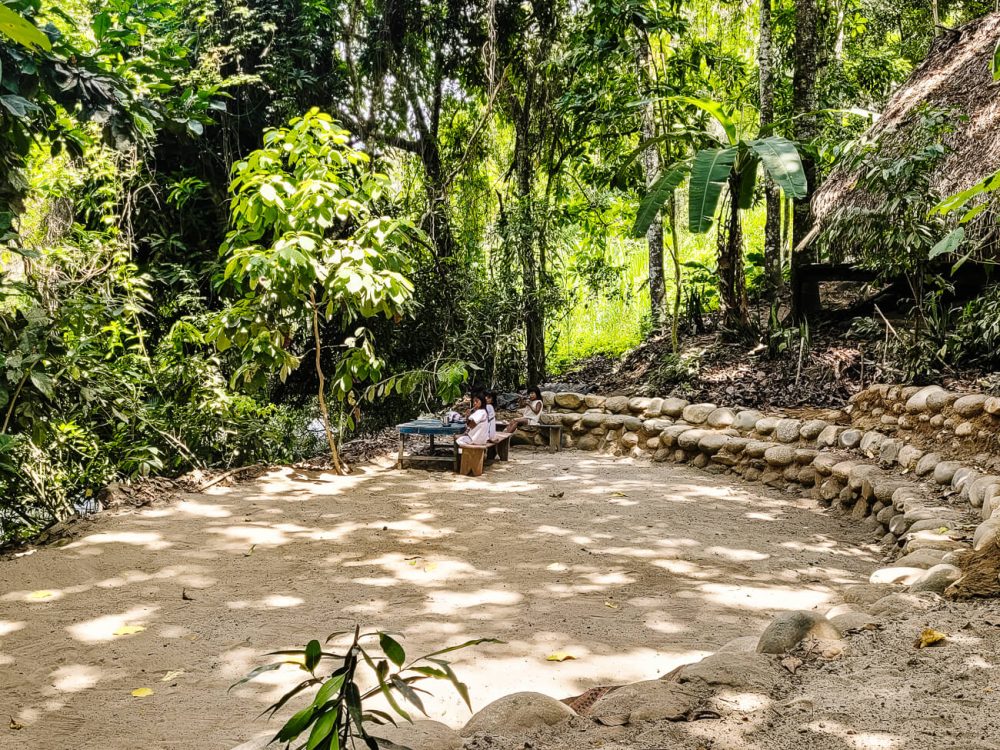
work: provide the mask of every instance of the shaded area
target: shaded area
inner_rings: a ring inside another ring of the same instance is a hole
[[[455,668],[470,687],[475,707],[514,690],[531,689],[562,698],[595,686],[654,678],[744,635],[759,633],[777,609],[826,607],[837,601],[837,587],[866,578],[877,556],[849,523],[823,514],[809,501],[718,479],[681,466],[666,467],[571,453],[519,452],[478,479],[442,474],[370,468],[349,477],[281,470],[244,485],[96,521],[62,548],[46,548],[3,562],[0,586],[0,708],[25,728],[0,734],[0,747],[58,747],[72,736],[76,747],[226,748],[269,727],[250,720],[296,676],[294,669],[270,673],[270,679],[225,692],[269,650],[303,643],[354,623],[400,631],[412,654],[481,635],[507,642],[462,654]],[[458,698],[440,688],[428,711],[456,726],[469,716]],[[556,664],[544,658],[557,649],[571,652],[577,659]],[[154,696],[138,699],[130,695],[138,687],[153,688]]]

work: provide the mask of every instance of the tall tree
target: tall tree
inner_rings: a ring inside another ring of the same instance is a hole
[[[655,143],[658,133],[655,103],[652,96],[651,75],[651,54],[649,38],[643,28],[638,28],[637,54],[638,80],[641,86],[645,82],[645,91],[640,93],[644,95],[646,100],[642,107],[640,136],[643,142],[653,142],[643,151],[643,168],[646,190],[650,189],[659,177],[660,167],[660,151]],[[648,282],[650,298],[650,320],[654,331],[660,331],[663,324],[665,292],[664,263],[664,238],[663,223],[659,213],[646,230],[646,238],[648,253]]]
[[[815,161],[808,145],[816,135],[816,119],[813,113],[817,104],[816,85],[819,67],[820,45],[819,12],[816,0],[795,0],[795,33],[792,53],[794,66],[792,100],[792,112],[795,117],[794,136],[802,148],[802,163],[809,191],[815,190],[817,173]],[[812,227],[812,215],[808,197],[796,201],[794,208],[792,238],[792,247],[797,248]],[[803,315],[805,304],[801,297],[798,268],[805,261],[802,252],[792,252],[792,316],[799,320]]]
[[[772,17],[771,0],[760,0],[760,13],[758,53],[760,130],[763,135],[770,134],[774,123],[775,99],[774,74],[774,46],[772,38]],[[764,238],[764,254],[765,276],[772,300],[782,288],[780,192],[771,177],[765,177],[764,183],[766,210]]]

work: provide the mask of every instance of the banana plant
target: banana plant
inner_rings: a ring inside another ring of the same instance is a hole
[[[671,165],[653,184],[640,203],[633,231],[634,236],[642,237],[673,191],[685,181],[689,180],[688,225],[690,233],[707,233],[713,226],[724,188],[728,188],[729,200],[725,231],[720,228],[718,248],[720,293],[725,326],[731,330],[745,332],[750,328],[749,312],[742,267],[742,236],[739,211],[753,206],[755,187],[761,168],[789,198],[800,199],[806,197],[809,188],[796,144],[783,137],[771,135],[750,140],[740,138],[737,123],[724,106],[717,102],[689,97],[672,97],[677,101],[699,108],[714,118],[722,128],[724,138],[706,134],[719,145],[699,150],[690,158]]]

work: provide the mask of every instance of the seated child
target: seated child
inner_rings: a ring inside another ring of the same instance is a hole
[[[531,386],[527,392],[527,403],[522,412],[522,416],[510,421],[507,426],[506,432],[513,432],[520,426],[533,426],[538,425],[543,408],[542,396],[540,391],[537,387]]]
[[[485,397],[478,393],[472,395],[472,406],[471,411],[466,421],[467,428],[465,433],[457,438],[455,443],[459,445],[488,445],[490,424],[488,414],[485,408]]]

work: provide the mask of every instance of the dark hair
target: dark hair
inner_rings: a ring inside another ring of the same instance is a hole
[[[530,399],[533,392],[537,396],[537,400],[542,400],[542,394],[540,390],[537,386],[530,386],[527,390],[527,394]]]
[[[489,390],[484,392],[484,397],[488,399],[496,406],[497,400],[497,395],[496,391]]]
[[[485,396],[483,392],[478,390],[470,393],[470,402],[474,406],[474,401],[478,399],[480,402],[480,408],[485,408],[486,404],[485,400]]]

